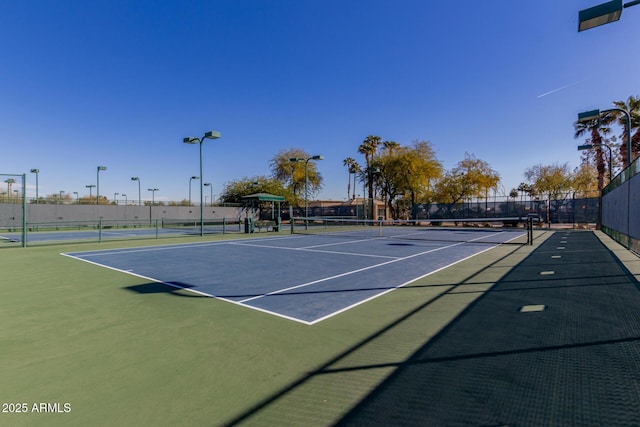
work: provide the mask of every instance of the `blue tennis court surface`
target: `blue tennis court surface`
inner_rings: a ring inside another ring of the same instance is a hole
[[[504,242],[523,236],[524,232],[497,233],[474,230],[468,241],[453,233],[451,241],[407,241],[384,238],[354,238],[302,235],[211,242],[70,253],[64,255],[159,282],[308,324],[313,324],[451,265],[495,247],[499,241]]]

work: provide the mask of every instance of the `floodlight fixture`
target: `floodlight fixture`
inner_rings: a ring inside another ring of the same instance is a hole
[[[191,206],[191,184],[192,180],[197,180],[200,178],[197,176],[191,176],[189,180],[189,206]]]
[[[140,178],[138,177],[132,177],[131,180],[134,181],[138,181],[138,190],[139,195],[138,202],[138,206],[141,206],[141,187]]]
[[[208,131],[207,133],[206,131],[203,138],[208,139],[216,139],[221,137],[221,133],[217,131]]]
[[[630,114],[627,110],[620,108],[613,108],[601,111],[598,109],[584,112],[578,114],[578,122],[581,123],[587,122],[592,120],[599,119],[600,115],[604,113],[607,113],[616,111],[624,114],[626,121],[626,130],[627,156],[627,166],[631,165],[632,160],[631,145],[631,119]],[[640,0],[637,2],[640,3]]]
[[[600,112],[599,108],[594,110],[586,111],[578,114],[578,123],[582,123],[594,120],[599,118],[600,116]]]
[[[38,204],[39,194],[38,195],[39,191],[38,175],[40,171],[36,168],[34,168],[30,170],[30,172],[35,174],[36,176],[36,194],[35,203]]]
[[[600,143],[602,144],[588,144],[580,145],[576,148],[580,151],[589,150],[597,147],[601,147],[603,146],[607,148],[609,152],[609,163],[608,161],[609,169],[609,182],[611,182],[612,178],[612,150],[611,146],[605,143]]]
[[[96,187],[95,186],[94,184],[89,184],[91,185],[87,185],[84,187],[89,188],[90,193],[89,202],[90,203],[91,203],[92,193],[92,188]]]
[[[155,192],[160,190],[157,188],[150,188],[147,190],[152,192],[152,207],[155,203]]]
[[[613,0],[592,7],[590,8],[579,11],[579,15],[578,30],[579,32],[603,25],[620,20],[622,9],[639,4],[640,4],[640,0],[636,0],[623,4],[622,0]]]
[[[579,32],[610,23],[619,20],[622,12],[623,5],[622,0],[614,0],[597,5],[590,8],[579,11],[579,25],[578,30]]]
[[[210,196],[211,206],[213,206],[213,187],[211,183],[204,183],[203,186],[211,187],[210,188]]]
[[[99,172],[107,170],[107,167],[105,166],[97,166],[97,177],[96,196],[96,204],[99,205]]]

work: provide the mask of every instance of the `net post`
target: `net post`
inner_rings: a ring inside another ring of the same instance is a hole
[[[289,209],[290,227],[290,233],[293,234],[294,234],[294,219],[293,212],[293,208],[290,204]]]

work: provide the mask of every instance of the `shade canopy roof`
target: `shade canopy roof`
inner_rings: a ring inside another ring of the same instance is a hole
[[[285,201],[285,197],[275,195],[267,193],[254,193],[256,194],[252,194],[245,196],[241,197],[245,201],[264,201],[279,202],[283,202]]]

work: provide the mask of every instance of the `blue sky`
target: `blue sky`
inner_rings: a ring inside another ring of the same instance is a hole
[[[131,176],[141,177],[143,199],[151,199],[147,188],[157,187],[156,200],[180,200],[188,197],[189,177],[199,174],[198,147],[182,143],[182,138],[212,129],[222,132],[221,139],[204,142],[204,182],[212,182],[218,195],[227,181],[269,173],[269,161],[279,150],[295,147],[326,158],[317,164],[325,183],[320,199],[346,199],[347,172],[342,163],[347,156],[364,163],[356,148],[370,133],[406,145],[415,140],[430,140],[445,168],[452,168],[467,152],[487,162],[500,173],[506,193],[524,180],[523,171],[536,164],[569,163],[572,168],[579,164],[578,141],[573,139],[573,124],[579,111],[610,108],[612,101],[640,94],[640,57],[634,49],[640,40],[640,6],[625,9],[619,22],[577,33],[578,11],[597,4],[602,0],[462,0],[451,2],[430,0],[368,1],[329,0],[93,1],[0,0],[0,173],[28,173],[27,196],[35,196],[35,177],[28,170],[39,168],[40,194],[88,192],[84,185],[95,184],[98,164],[109,168],[100,175],[101,193],[111,198],[116,191],[136,200],[138,188]]]

